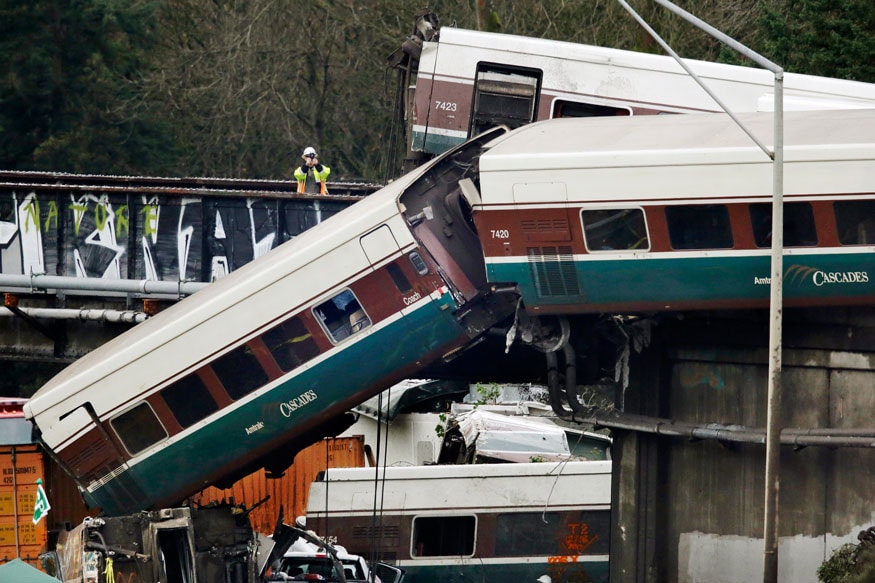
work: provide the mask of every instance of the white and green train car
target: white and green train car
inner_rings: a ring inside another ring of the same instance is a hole
[[[334,537],[351,552],[393,564],[405,570],[405,583],[441,583],[469,581],[533,582],[547,574],[553,583],[609,581],[611,485],[611,461],[575,461],[563,463],[524,463],[414,466],[379,468],[328,469],[311,484],[307,516],[307,527]]]

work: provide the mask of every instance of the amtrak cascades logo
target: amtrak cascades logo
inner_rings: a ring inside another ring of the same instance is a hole
[[[293,412],[317,399],[317,395],[313,390],[309,390],[296,397],[280,404],[280,411],[283,416],[289,418]]]
[[[860,284],[869,282],[869,276],[867,271],[834,271],[828,272],[809,267],[798,265],[793,265],[786,270],[784,276],[787,282],[801,284],[810,279],[811,283],[818,287],[826,285],[841,284]],[[771,277],[754,277],[754,285],[771,285]]]

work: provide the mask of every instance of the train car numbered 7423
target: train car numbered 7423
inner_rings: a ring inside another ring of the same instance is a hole
[[[458,185],[474,168],[483,143],[505,130],[497,129],[431,162],[154,317],[75,362],[39,390],[26,406],[26,416],[35,424],[46,447],[77,482],[87,503],[113,515],[176,503],[209,484],[223,485],[262,466],[275,473],[283,472],[300,448],[326,435],[336,435],[350,422],[344,413],[354,405],[439,358],[455,352],[513,311],[516,295],[489,292],[480,247]]]

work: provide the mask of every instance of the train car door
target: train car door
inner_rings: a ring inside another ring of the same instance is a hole
[[[158,575],[158,580],[162,583],[194,583],[199,580],[195,571],[195,551],[193,525],[190,516],[149,524],[152,543],[153,554],[152,558]]]
[[[534,121],[538,107],[540,88],[543,75],[542,70],[494,63],[478,63],[472,100],[472,110],[468,137],[476,136],[491,128],[502,125],[513,129]]]
[[[63,425],[71,434],[77,434],[81,436],[59,454],[62,461],[77,479],[97,479],[115,470],[124,464],[126,459],[98,418],[91,403],[86,403],[59,417],[59,425]]]
[[[400,248],[389,226],[384,224],[370,232],[360,238],[360,243],[367,259],[373,269],[378,264],[398,252]]]

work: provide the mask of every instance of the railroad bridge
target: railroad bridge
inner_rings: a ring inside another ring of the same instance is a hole
[[[174,302],[256,258],[378,189],[379,185],[359,183],[330,183],[329,196],[297,194],[296,182],[205,178],[163,178],[0,171],[0,292],[4,293],[0,316],[0,360],[14,359],[71,362],[160,308],[162,303]]]

